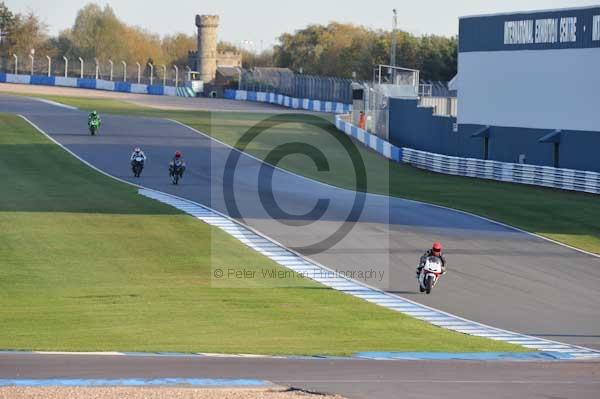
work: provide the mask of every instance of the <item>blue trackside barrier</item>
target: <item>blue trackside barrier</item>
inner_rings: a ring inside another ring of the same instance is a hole
[[[164,94],[164,90],[163,86],[153,85],[148,85],[147,88],[148,94],[155,95],[162,95]]]
[[[96,81],[95,79],[91,79],[85,78],[83,79],[77,79],[77,87],[79,88],[92,89],[96,89]]]
[[[470,158],[462,158],[433,153],[406,148],[400,148],[344,120],[344,116],[336,115],[336,127],[341,131],[354,138],[385,157],[394,161],[409,164],[415,167],[439,173],[507,182],[547,187],[596,194],[600,194],[600,173],[588,171],[566,169],[524,164],[516,164]]]
[[[236,99],[236,90],[225,90],[224,93],[224,97],[225,99],[234,100]]]
[[[29,75],[19,75],[7,73],[5,76],[5,81],[6,83],[25,84],[31,84],[31,76]]]
[[[247,95],[247,101],[258,101],[258,97],[256,92],[248,92]]]
[[[90,89],[130,93],[190,97],[195,97],[194,91],[188,87],[178,87],[155,85],[133,84],[128,82],[103,80],[99,79],[70,77],[37,75],[19,75],[0,72],[0,83],[9,83],[67,87]]]
[[[342,114],[351,112],[352,106],[349,104],[327,101],[323,101],[310,99],[302,99],[283,95],[275,93],[259,92],[240,90],[233,90],[229,89],[224,91],[224,98],[232,100],[260,102],[280,105],[289,108],[318,112]]]
[[[131,92],[131,84],[127,82],[115,82],[114,91],[121,92]]]
[[[55,79],[53,76],[47,77],[49,76],[39,76],[35,75],[30,77],[30,84],[35,85],[41,85],[54,86],[55,84]]]

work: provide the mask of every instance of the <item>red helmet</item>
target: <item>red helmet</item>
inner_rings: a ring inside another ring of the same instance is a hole
[[[441,252],[443,248],[441,243],[437,242],[433,244],[432,249],[433,254],[441,254]]]
[[[179,151],[176,151],[175,156],[175,158],[180,158],[182,155],[183,154]]]

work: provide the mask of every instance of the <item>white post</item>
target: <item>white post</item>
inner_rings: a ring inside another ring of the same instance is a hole
[[[175,87],[178,87],[178,69],[177,65],[173,65],[173,67],[175,70]]]
[[[110,69],[110,81],[114,80],[113,79],[113,75],[114,65],[113,61],[109,59]]]
[[[186,65],[186,69],[187,75],[186,77],[188,81],[190,77],[189,73],[191,72],[191,68],[190,67]]]
[[[99,62],[97,58],[95,58],[95,79],[98,80],[99,78]]]
[[[51,60],[50,56],[46,55],[46,56],[48,63],[48,77],[52,76],[51,75]]]
[[[123,66],[123,81],[126,82],[127,70],[127,65],[126,61],[123,60],[122,62]]]
[[[154,66],[150,63],[148,63],[148,64],[150,68],[150,85],[153,85],[153,76]]]
[[[80,66],[80,78],[83,79],[84,77],[84,60],[80,57],[79,56]]]
[[[69,77],[68,76],[68,58],[65,56],[63,56],[63,59],[65,63],[65,78]]]
[[[19,74],[18,73],[18,56],[15,54],[13,54],[13,56],[15,60],[15,75]]]
[[[167,69],[166,65],[163,64],[162,66],[163,70],[163,86],[166,86],[166,75]]]
[[[139,62],[136,62],[136,63],[138,70],[137,79],[137,83],[140,84],[141,82],[141,66]]]
[[[31,62],[31,71],[30,75],[33,75],[34,73],[34,55],[30,54],[29,55]]]

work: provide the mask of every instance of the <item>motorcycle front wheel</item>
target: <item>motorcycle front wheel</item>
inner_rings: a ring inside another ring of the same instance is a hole
[[[433,278],[430,276],[426,276],[425,281],[425,290],[426,294],[430,295],[433,285]]]

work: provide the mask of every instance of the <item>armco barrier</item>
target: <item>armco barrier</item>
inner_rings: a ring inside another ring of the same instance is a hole
[[[225,90],[224,97],[227,99],[243,101],[250,101],[275,104],[294,109],[303,109],[309,111],[342,114],[351,112],[351,105],[337,102],[295,98],[275,93],[259,92],[240,90]]]
[[[496,161],[468,158],[462,158],[398,147],[345,121],[343,116],[336,115],[336,127],[385,157],[398,162],[407,163],[419,168],[440,173],[508,182],[540,186],[596,194],[600,194],[600,173],[587,171],[574,170],[532,165],[505,163]]]
[[[169,86],[136,84],[125,82],[109,81],[97,79],[52,76],[28,75],[20,75],[0,73],[0,83],[9,83],[39,85],[69,87],[111,91],[146,94],[189,97],[195,97],[194,91],[188,87],[173,87]]]

